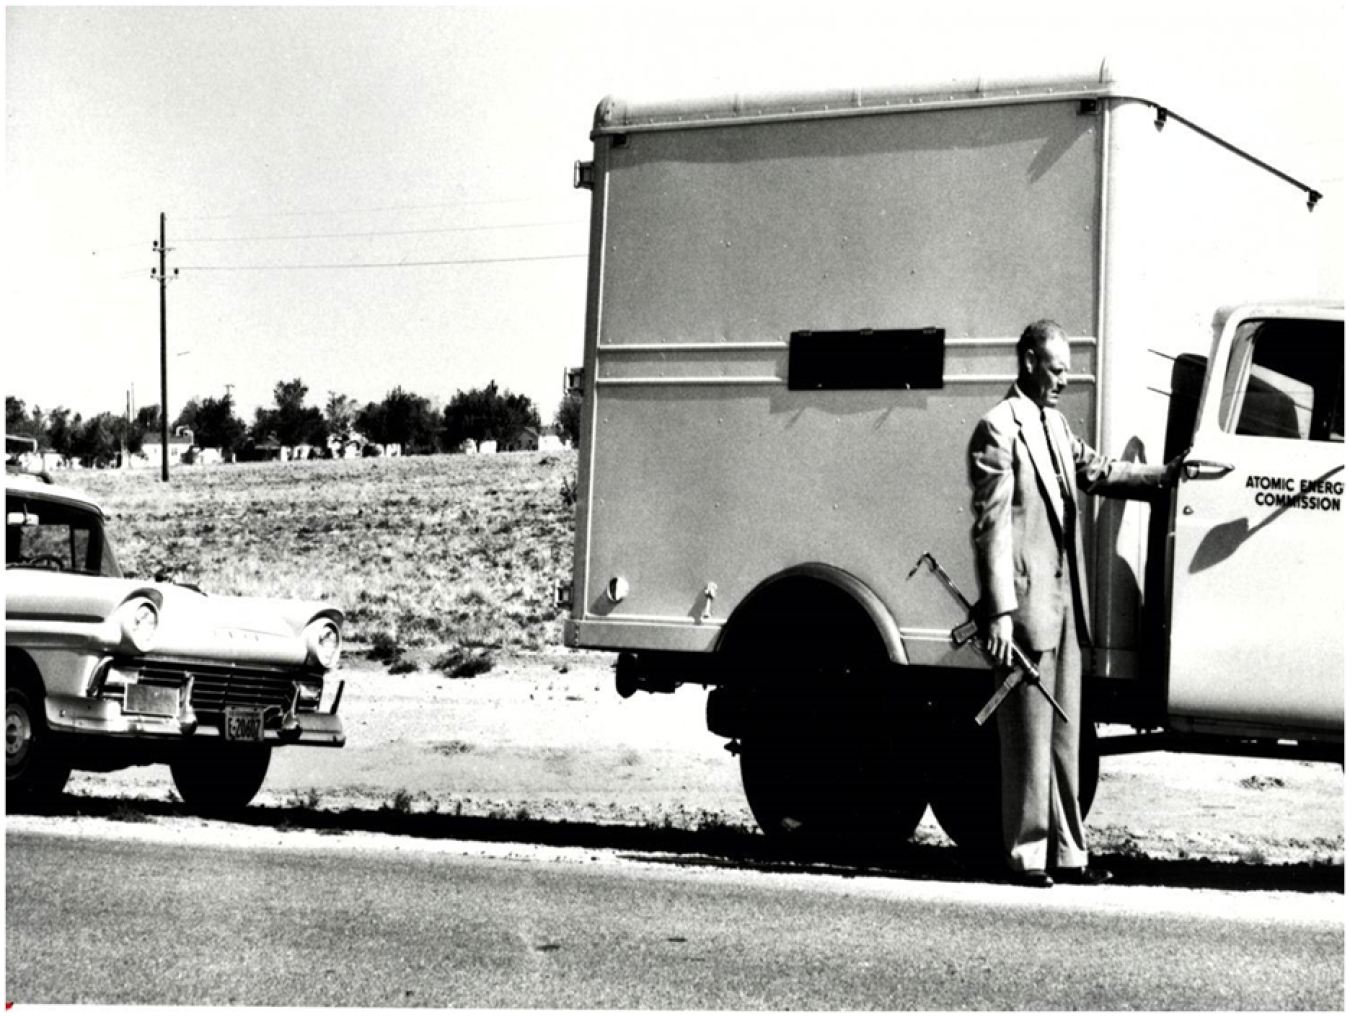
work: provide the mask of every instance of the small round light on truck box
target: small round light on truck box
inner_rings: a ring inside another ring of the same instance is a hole
[[[629,591],[629,585],[626,579],[620,576],[616,576],[611,578],[606,587],[606,595],[610,602],[616,604],[624,600]]]

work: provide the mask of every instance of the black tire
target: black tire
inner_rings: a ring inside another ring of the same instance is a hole
[[[46,803],[59,796],[67,783],[71,770],[70,762],[46,724],[40,697],[33,695],[29,684],[7,684],[6,735],[7,779],[6,784],[7,803],[11,806],[32,806]]]
[[[872,697],[822,685],[817,693],[796,699],[779,691],[779,700],[760,714],[755,729],[742,739],[740,763],[743,787],[753,816],[767,836],[813,848],[873,852],[890,850],[909,840],[927,808],[926,790],[908,732],[897,711]]]
[[[902,844],[912,836],[927,807],[926,796],[916,782],[907,781],[903,770],[886,774],[857,758],[850,745],[825,745],[815,752],[803,752],[776,737],[759,737],[741,744],[741,773],[744,790],[753,815],[763,831],[772,838],[812,847],[876,851]]]
[[[902,694],[877,626],[850,593],[834,585],[804,574],[777,579],[736,610],[719,648],[743,683],[737,689],[742,782],[752,813],[767,835],[807,846],[821,845],[868,853],[893,849],[909,839],[926,808],[926,792],[914,738],[916,712]]]
[[[992,719],[982,728],[969,719],[951,720],[944,728],[943,737],[934,740],[928,757],[927,778],[934,817],[952,840],[966,853],[981,858],[996,859],[1003,851],[1001,788],[997,723]],[[1080,738],[1079,771],[1079,806],[1084,819],[1088,815],[1095,799],[1100,771],[1100,756],[1095,726],[1084,725]]]
[[[176,788],[184,803],[197,812],[207,815],[222,815],[242,809],[248,805],[263,785],[270,762],[271,746],[205,741],[186,745],[170,765],[172,777]]]
[[[1002,852],[1000,765],[997,726],[992,720],[983,727],[976,726],[971,718],[951,719],[941,725],[941,736],[932,740],[926,762],[931,807],[935,818],[944,831],[965,854],[994,862]]]

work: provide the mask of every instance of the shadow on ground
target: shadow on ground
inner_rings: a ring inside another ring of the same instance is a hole
[[[634,861],[691,866],[845,876],[875,876],[946,882],[1000,882],[1003,876],[997,867],[952,847],[907,843],[883,851],[826,845],[800,845],[766,838],[762,833],[719,825],[693,830],[666,827],[544,820],[525,817],[487,817],[418,812],[396,808],[327,810],[298,806],[254,806],[215,819],[230,823],[281,831],[306,830],[324,834],[371,833],[432,839],[604,849]],[[1344,864],[1320,861],[1284,864],[1198,859],[1158,859],[1140,855],[1094,855],[1094,864],[1112,869],[1117,884],[1243,891],[1344,892]],[[22,810],[31,815],[95,817],[128,822],[152,822],[159,818],[197,817],[179,802],[64,795],[49,806]]]

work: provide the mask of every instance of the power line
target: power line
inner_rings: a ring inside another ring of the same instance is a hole
[[[275,235],[240,237],[201,237],[179,238],[178,243],[207,242],[237,242],[347,238],[362,238],[498,230],[522,229],[569,225],[583,225],[588,221],[584,219],[572,219],[527,223],[411,229],[405,230]]]
[[[109,274],[101,277],[111,281],[120,281],[134,278],[139,279],[143,279],[153,274],[153,269],[149,266],[144,266],[136,269],[126,270],[113,274]]]
[[[143,246],[150,246],[154,243],[153,239],[146,239],[133,242],[114,245],[103,245],[91,251],[91,254],[96,256],[102,253],[129,249]]]
[[[227,214],[207,216],[184,217],[176,220],[180,222],[199,222],[229,220],[248,220],[336,215],[452,208],[500,204],[513,204],[539,202],[539,198],[518,197],[520,198],[487,199],[417,205],[376,206],[372,207],[249,214]]]
[[[344,269],[410,268],[415,267],[523,262],[535,262],[586,258],[586,253],[571,254],[486,258],[450,259],[400,262],[350,263],[282,265],[186,265],[180,266],[181,272],[272,271]]]

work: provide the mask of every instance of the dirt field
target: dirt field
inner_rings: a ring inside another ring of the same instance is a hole
[[[666,696],[641,694],[625,701],[614,693],[610,655],[561,652],[515,655],[486,674],[460,680],[429,672],[394,675],[356,657],[343,670],[348,686],[342,705],[349,741],[343,750],[293,749],[278,752],[258,804],[335,811],[393,808],[403,811],[689,829],[723,826],[754,828],[741,791],[736,760],[704,726],[704,690],[690,685]],[[1094,852],[1159,859],[1201,859],[1271,865],[1344,862],[1344,772],[1335,765],[1234,758],[1143,754],[1108,758],[1089,825]],[[132,796],[165,802],[172,794],[167,768],[149,767],[108,775],[76,774],[69,789],[77,794]],[[949,844],[929,815],[916,836],[922,844]]]

